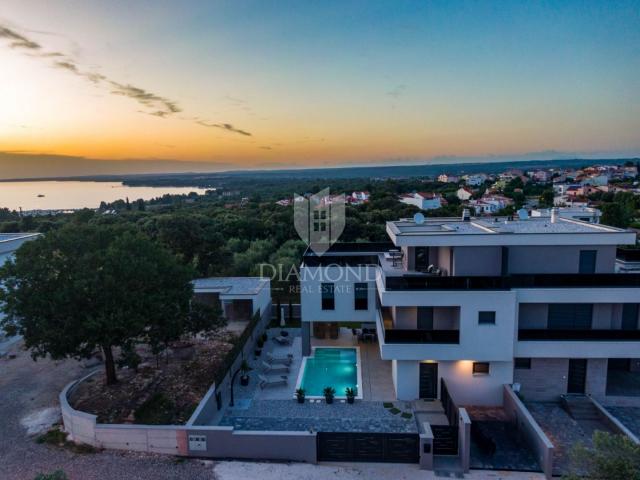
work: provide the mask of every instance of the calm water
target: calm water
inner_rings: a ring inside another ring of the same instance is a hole
[[[167,194],[186,194],[190,192],[205,193],[205,189],[193,187],[133,187],[125,186],[120,182],[61,181],[42,181],[38,182],[0,182],[0,208],[31,210],[37,209],[50,210],[87,208],[97,208],[101,201],[110,202],[128,197],[131,202],[141,198],[147,200]]]
[[[358,387],[357,382],[357,354],[355,348],[316,348],[313,355],[306,360],[301,386],[304,389],[307,396],[322,396],[324,388],[330,386],[336,390],[335,397],[344,397],[346,387],[354,388],[357,396]]]

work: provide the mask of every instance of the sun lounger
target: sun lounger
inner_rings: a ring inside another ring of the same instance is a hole
[[[289,373],[290,371],[289,367],[284,365],[280,366],[273,365],[268,363],[264,361],[261,362],[261,363],[263,371],[272,373],[283,372]]]
[[[277,336],[272,339],[281,345],[290,345],[291,342],[290,337]]]
[[[266,387],[288,385],[288,377],[286,376],[270,377],[270,378],[263,375],[258,375],[260,388],[263,389]]]
[[[276,364],[291,365],[293,361],[293,356],[290,354],[285,357],[281,357],[273,355],[270,351],[266,354],[267,362],[271,364]]]

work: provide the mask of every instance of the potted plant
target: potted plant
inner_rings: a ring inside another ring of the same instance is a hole
[[[325,387],[323,391],[323,394],[325,398],[326,403],[328,404],[332,404],[333,402],[334,397],[336,390],[332,387]]]
[[[305,391],[303,388],[299,388],[295,390],[295,395],[298,403],[302,404],[305,400]]]
[[[242,374],[240,378],[240,384],[243,386],[247,386],[249,383],[250,378],[248,374],[248,373],[251,369],[249,365],[246,360],[243,360],[240,366],[240,370]]]
[[[345,391],[347,402],[347,403],[352,404],[354,403],[355,397],[355,392],[354,388],[348,387]]]
[[[262,356],[261,355],[262,349],[264,345],[264,341],[261,336],[257,341],[256,344],[256,348],[255,353],[256,357]]]

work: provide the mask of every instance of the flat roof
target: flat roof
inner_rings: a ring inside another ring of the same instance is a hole
[[[619,228],[558,217],[557,222],[551,222],[550,217],[530,217],[525,220],[494,217],[490,218],[471,218],[469,222],[451,218],[439,218],[425,219],[424,223],[418,225],[411,219],[387,222],[396,235],[428,235],[451,234],[459,235],[474,234],[489,234],[540,233],[544,234],[553,233],[627,233],[627,231]]]
[[[6,242],[13,241],[24,238],[27,238],[40,235],[40,233],[0,233],[0,242]]]
[[[193,281],[195,292],[219,293],[227,295],[257,295],[264,287],[269,285],[269,279],[262,277],[210,277],[197,279]]]
[[[396,245],[419,245],[420,239],[430,244],[440,243],[440,239],[449,241],[451,245],[482,245],[537,244],[555,244],[572,245],[601,244],[614,245],[635,243],[635,235],[632,231],[604,225],[590,223],[559,216],[554,223],[550,217],[530,217],[526,219],[511,219],[504,217],[472,218],[468,221],[464,221],[460,218],[428,218],[419,225],[412,219],[404,219],[387,222],[387,232]]]

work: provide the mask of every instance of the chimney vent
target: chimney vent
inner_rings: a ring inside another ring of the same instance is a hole
[[[557,207],[553,207],[551,210],[551,223],[557,223],[557,222],[559,215],[559,211]]]
[[[469,209],[465,208],[464,207],[462,214],[462,221],[469,222],[471,218]]]

